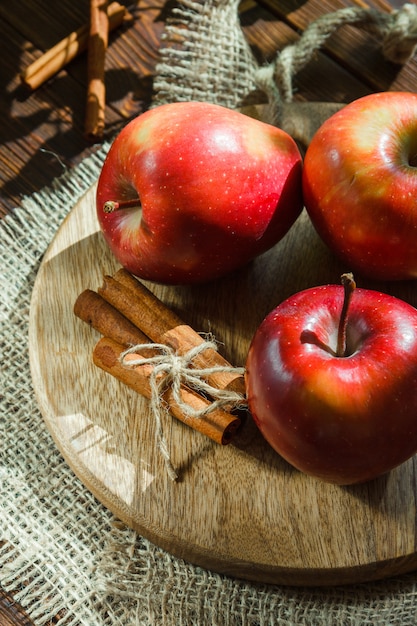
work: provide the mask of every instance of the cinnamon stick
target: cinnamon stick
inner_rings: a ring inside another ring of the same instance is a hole
[[[85,24],[75,31],[70,34],[42,55],[26,68],[20,75],[21,82],[32,90],[36,89],[57,73],[62,69],[79,54],[87,49],[89,33],[89,25]],[[109,31],[116,29],[125,21],[127,14],[126,8],[117,2],[113,2],[108,6]]]
[[[193,348],[202,344],[204,340],[193,328],[186,324],[145,286],[132,275],[124,269],[120,269],[113,276],[105,276],[102,287],[98,288],[98,293],[118,310],[136,326],[142,330],[152,341],[168,345],[181,356]],[[245,387],[244,378],[241,374],[232,372],[214,372],[207,377],[208,382],[214,387],[245,394]],[[215,350],[208,349],[194,358],[194,364],[195,368],[224,367],[230,367],[230,363]]]
[[[97,293],[89,289],[87,289],[78,296],[73,308],[74,314],[93,328],[98,331],[101,335],[109,337],[126,347],[141,344],[149,343],[149,338],[140,330],[117,310]]]
[[[135,366],[127,369],[120,361],[121,354],[124,350],[124,346],[104,336],[96,345],[93,352],[93,360],[94,364],[146,398],[151,399],[152,395],[149,373],[149,366]],[[172,389],[168,387],[161,398],[167,404],[172,415],[195,430],[204,434],[216,442],[223,445],[230,443],[241,422],[238,417],[222,410],[213,410],[202,418],[196,418],[185,415],[174,399]],[[196,410],[203,410],[209,406],[210,402],[194,391],[181,384],[180,394],[181,400]],[[135,357],[142,356],[139,349]]]
[[[108,5],[108,0],[90,0],[90,24],[88,42],[88,81],[86,111],[85,126],[85,134],[88,139],[93,141],[101,139],[104,133],[105,121],[105,56],[108,43],[109,21],[107,9]]]

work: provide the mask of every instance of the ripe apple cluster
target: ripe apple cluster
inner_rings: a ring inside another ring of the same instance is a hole
[[[417,452],[417,309],[400,300],[375,291],[358,289],[353,293],[352,280],[346,280],[345,287],[329,285],[307,290],[291,297],[268,315],[254,335],[247,358],[246,377],[249,407],[256,423],[266,439],[277,452],[299,470],[329,482],[348,485],[371,480],[404,462]],[[306,209],[318,233],[336,255],[352,269],[374,279],[397,280],[417,278],[417,94],[392,92],[373,94],[352,102],[324,122],[313,138],[306,152],[303,170],[303,196]]]
[[[320,237],[351,271],[376,279],[397,280],[417,278],[417,93],[387,92],[367,95],[343,107],[321,126],[308,147],[303,161],[295,141],[285,131],[220,106],[196,102],[167,104],[148,111],[131,121],[112,143],[97,185],[97,216],[106,241],[120,264],[140,278],[167,284],[199,283],[216,279],[244,265],[279,242],[305,208]],[[367,481],[399,465],[417,452],[417,310],[406,302],[376,291],[356,288],[352,275],[343,275],[343,285],[328,285],[307,289],[279,304],[256,330],[246,360],[246,382],[249,408],[259,429],[272,447],[299,470],[335,484],[349,484]]]

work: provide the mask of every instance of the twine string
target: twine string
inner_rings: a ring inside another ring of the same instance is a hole
[[[173,399],[185,416],[200,419],[204,417],[214,410],[223,409],[238,409],[246,407],[245,397],[241,394],[230,390],[215,388],[205,380],[211,375],[217,373],[233,373],[239,375],[244,375],[244,368],[229,366],[214,366],[203,368],[193,368],[193,362],[196,357],[203,352],[210,349],[217,350],[217,344],[212,341],[204,341],[199,345],[192,348],[183,355],[179,355],[168,345],[156,343],[142,344],[128,348],[120,356],[121,363],[126,367],[151,366],[150,380],[151,396],[150,402],[152,415],[154,419],[156,444],[164,459],[169,476],[174,481],[178,479],[178,474],[172,464],[162,424],[163,417],[170,414],[163,398],[166,389],[171,386]],[[181,392],[182,384],[212,399],[204,409],[196,409],[183,400]],[[149,357],[140,357],[127,360],[125,356],[149,349],[157,351],[156,355]]]
[[[399,9],[390,13],[384,13],[375,9],[368,9],[360,7],[351,7],[343,8],[319,17],[306,28],[297,43],[286,46],[275,58],[270,64],[259,68],[255,74],[255,81],[257,85],[267,96],[270,105],[274,113],[275,123],[279,123],[280,112],[283,102],[291,102],[293,98],[293,77],[311,61],[315,54],[336,31],[342,26],[347,24],[360,26],[380,38],[382,45],[382,51],[386,59],[395,63],[404,63],[414,54],[417,43],[417,6],[413,4],[406,4]]]

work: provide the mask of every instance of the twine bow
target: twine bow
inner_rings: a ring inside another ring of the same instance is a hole
[[[306,66],[316,52],[339,27],[348,24],[361,26],[381,39],[382,51],[386,59],[395,63],[404,63],[414,54],[417,43],[417,6],[413,4],[406,4],[399,9],[390,13],[383,13],[375,9],[370,9],[359,7],[347,7],[323,15],[309,25],[303,33],[297,43],[285,47],[270,64],[259,68],[255,74],[255,81],[257,85],[267,96],[272,109],[275,123],[279,123],[280,111],[283,102],[291,102],[293,97],[293,76]]]
[[[169,476],[173,480],[177,480],[178,475],[172,465],[168,448],[163,432],[162,421],[162,416],[169,414],[162,396],[170,385],[174,400],[186,417],[202,418],[214,410],[225,409],[229,410],[246,407],[245,397],[241,394],[233,391],[213,387],[206,381],[207,377],[218,372],[227,372],[244,375],[244,368],[229,366],[216,366],[198,369],[193,367],[193,361],[197,355],[209,349],[217,350],[217,344],[212,341],[205,341],[191,349],[183,355],[179,355],[170,347],[164,344],[152,343],[133,346],[124,351],[120,356],[121,363],[126,367],[151,366],[150,380],[151,394],[151,410],[156,426],[155,433],[157,445],[165,461]],[[197,410],[182,400],[181,391],[182,384],[212,398],[211,402],[203,410]],[[154,356],[133,358],[126,361],[126,356],[149,349],[159,352]]]

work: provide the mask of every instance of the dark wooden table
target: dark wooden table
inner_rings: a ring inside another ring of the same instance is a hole
[[[48,0],[22,0],[16,3],[0,3],[0,75],[3,94],[0,100],[0,219],[14,210],[23,196],[37,191],[48,185],[66,169],[71,168],[98,149],[100,144],[87,141],[84,135],[84,127],[87,74],[86,53],[82,54],[52,79],[31,94],[20,82],[20,72],[45,51],[89,19],[89,0],[62,0],[53,4]],[[347,102],[372,91],[391,90],[417,91],[417,61],[415,57],[402,66],[384,61],[377,40],[354,27],[343,27],[328,43],[309,66],[300,72],[295,81],[296,98],[300,100]],[[176,2],[169,0],[141,0],[133,4],[119,0],[129,8],[133,20],[111,34],[106,59],[106,138],[111,138],[127,121],[148,108],[152,96],[153,77],[165,21]],[[242,27],[259,60],[270,60],[276,51],[296,39],[309,23],[320,15],[342,7],[366,3],[358,0],[245,0],[240,7]],[[10,594],[0,589],[0,626],[31,625],[31,621]],[[367,5],[385,11],[403,6],[402,0],[366,0]],[[58,622],[58,615],[50,624]]]

